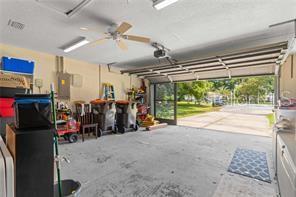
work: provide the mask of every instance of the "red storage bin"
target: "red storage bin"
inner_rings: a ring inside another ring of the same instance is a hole
[[[0,108],[9,108],[13,107],[14,99],[15,98],[0,98]]]
[[[14,107],[13,109],[14,98],[0,98],[0,117],[13,117],[14,115]]]
[[[0,108],[0,117],[13,117],[14,115],[14,108],[12,107],[10,108]]]

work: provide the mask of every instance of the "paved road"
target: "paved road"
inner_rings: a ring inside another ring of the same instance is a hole
[[[178,125],[210,129],[221,131],[248,134],[264,136],[271,136],[271,129],[267,120],[266,115],[272,113],[272,106],[244,105],[240,105],[238,106],[224,106],[220,111],[216,112],[211,112],[203,114],[179,119],[178,121]]]

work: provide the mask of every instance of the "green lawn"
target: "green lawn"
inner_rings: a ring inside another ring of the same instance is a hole
[[[272,113],[267,115],[266,116],[269,122],[269,123],[271,127],[275,122],[274,114]]]
[[[210,104],[202,104],[200,105],[192,103],[194,102],[187,103],[189,102],[178,102],[177,107],[178,107],[177,112],[177,117],[180,118],[191,116],[208,112],[214,111],[218,111],[222,108],[220,107],[212,107],[212,105]]]

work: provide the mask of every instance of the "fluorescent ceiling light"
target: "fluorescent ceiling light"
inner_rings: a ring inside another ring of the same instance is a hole
[[[79,11],[93,0],[84,0],[81,2],[76,6],[72,9],[65,13],[66,15],[70,17],[77,13]]]
[[[89,29],[86,27],[80,27],[80,31],[81,30],[87,31]]]
[[[58,12],[59,13],[61,13],[69,17],[71,17],[78,12],[82,10],[81,9],[88,5],[92,0],[71,0],[67,0],[67,2],[60,1],[54,0],[56,1],[50,0],[34,0],[39,3],[40,3],[40,5],[44,6]]]
[[[82,39],[72,44],[64,49],[64,52],[68,53],[69,52],[78,48],[89,43],[89,41],[84,38],[82,38]]]
[[[153,3],[153,7],[158,10],[159,10],[168,6],[178,1],[179,0],[157,0]]]

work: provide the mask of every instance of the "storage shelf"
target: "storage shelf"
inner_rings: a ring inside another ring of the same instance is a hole
[[[33,74],[25,73],[17,72],[2,70],[0,70],[0,72],[6,73],[17,74],[22,75],[33,76]]]

